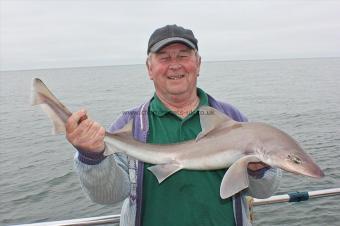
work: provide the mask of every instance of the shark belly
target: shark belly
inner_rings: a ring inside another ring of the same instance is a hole
[[[227,168],[244,155],[242,151],[236,150],[227,150],[225,151],[209,153],[205,155],[201,156],[197,156],[197,158],[192,158],[178,159],[177,161],[184,169],[195,170],[211,170]]]

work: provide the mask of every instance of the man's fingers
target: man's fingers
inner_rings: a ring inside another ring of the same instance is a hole
[[[99,124],[100,123],[94,122],[91,126],[88,132],[88,135],[90,139],[95,139],[97,136],[97,134],[101,127]]]
[[[81,149],[95,152],[102,151],[105,147],[104,143],[105,129],[98,123],[88,118],[85,110],[80,110],[80,111],[73,113],[66,123],[66,137],[69,142],[73,145]]]
[[[102,151],[104,148],[104,143],[105,129],[98,123],[90,119],[85,119],[85,120],[81,122],[78,126],[72,133],[68,133],[67,135],[67,139],[75,146],[85,150],[92,151]]]
[[[93,145],[96,147],[96,150],[101,151],[103,151],[105,147],[104,143],[105,131],[105,130],[102,126],[97,133],[96,136],[97,136],[96,141]]]
[[[101,127],[99,131],[100,132],[98,132],[100,137],[103,138],[105,137],[106,131],[104,127]]]
[[[79,125],[82,121],[83,121],[87,119],[88,119],[86,112],[85,115],[81,116],[81,117],[78,122]]]
[[[87,118],[86,112],[84,109],[73,113],[69,118],[67,121],[66,126],[66,132],[68,133],[72,133],[78,126],[81,120],[83,120]]]
[[[88,141],[90,142],[96,138],[96,134],[99,129],[100,129],[100,125],[98,123],[88,119],[81,123],[79,127],[72,136],[78,137],[78,142],[83,143],[87,143]]]
[[[77,129],[74,133],[75,135],[79,134],[84,133],[88,134],[91,129],[92,125],[93,125],[94,121],[90,119],[87,119],[81,122],[80,123]]]

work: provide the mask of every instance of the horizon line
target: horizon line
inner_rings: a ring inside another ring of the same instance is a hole
[[[116,67],[123,66],[127,66],[144,65],[144,63],[132,63],[130,64],[122,64],[102,65],[81,66],[77,66],[71,67],[73,66],[63,67],[54,67],[38,68],[18,69],[0,70],[0,72],[5,72],[24,71],[28,71],[49,70],[70,69],[90,68],[93,67],[113,67],[118,66]],[[285,58],[273,58],[253,59],[245,59],[225,60],[203,60],[202,63],[226,62],[245,61],[261,61],[282,60],[297,60],[302,59],[300,60],[307,59],[333,59],[340,58],[340,56],[332,56],[328,57],[305,57]]]

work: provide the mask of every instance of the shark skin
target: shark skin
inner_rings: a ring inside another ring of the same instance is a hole
[[[132,135],[132,120],[122,129],[113,133],[106,132],[104,140],[105,146],[104,156],[110,155],[116,153],[124,153],[138,160],[149,163],[155,164],[148,168],[157,178],[160,183],[173,174],[182,169],[195,170],[211,170],[228,168],[222,180],[220,190],[221,198],[225,199],[248,187],[249,183],[247,168],[249,162],[263,162],[272,167],[276,167],[286,171],[315,178],[320,178],[324,176],[324,173],[308,154],[303,150],[296,140],[281,130],[265,123],[249,122],[237,122],[215,109],[208,106],[201,106],[199,109],[202,131],[195,140],[180,143],[165,145],[149,144],[140,142],[134,139]],[[54,128],[54,132],[61,133],[65,132],[65,124],[72,113],[57,99],[40,79],[35,78],[33,81],[31,97],[32,105],[40,105],[52,121]]]

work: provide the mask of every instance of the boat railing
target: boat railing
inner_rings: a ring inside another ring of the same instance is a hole
[[[332,189],[326,189],[314,191],[304,192],[292,192],[287,194],[281,195],[277,195],[270,197],[266,199],[262,199],[250,198],[249,201],[252,206],[264,205],[277,203],[288,202],[299,202],[308,200],[313,198],[317,198],[329,196],[340,195],[340,188],[334,188]],[[28,224],[22,224],[19,226],[73,226],[96,225],[115,224],[119,224],[120,220],[120,215],[118,214],[116,215],[111,215],[95,217],[75,219],[56,221],[45,222]]]
[[[120,220],[120,214],[116,214],[118,215],[111,215],[95,217],[83,218],[66,220],[58,221],[43,222],[39,223],[26,224],[22,224],[19,226],[76,226],[95,225],[115,224],[119,224]]]

